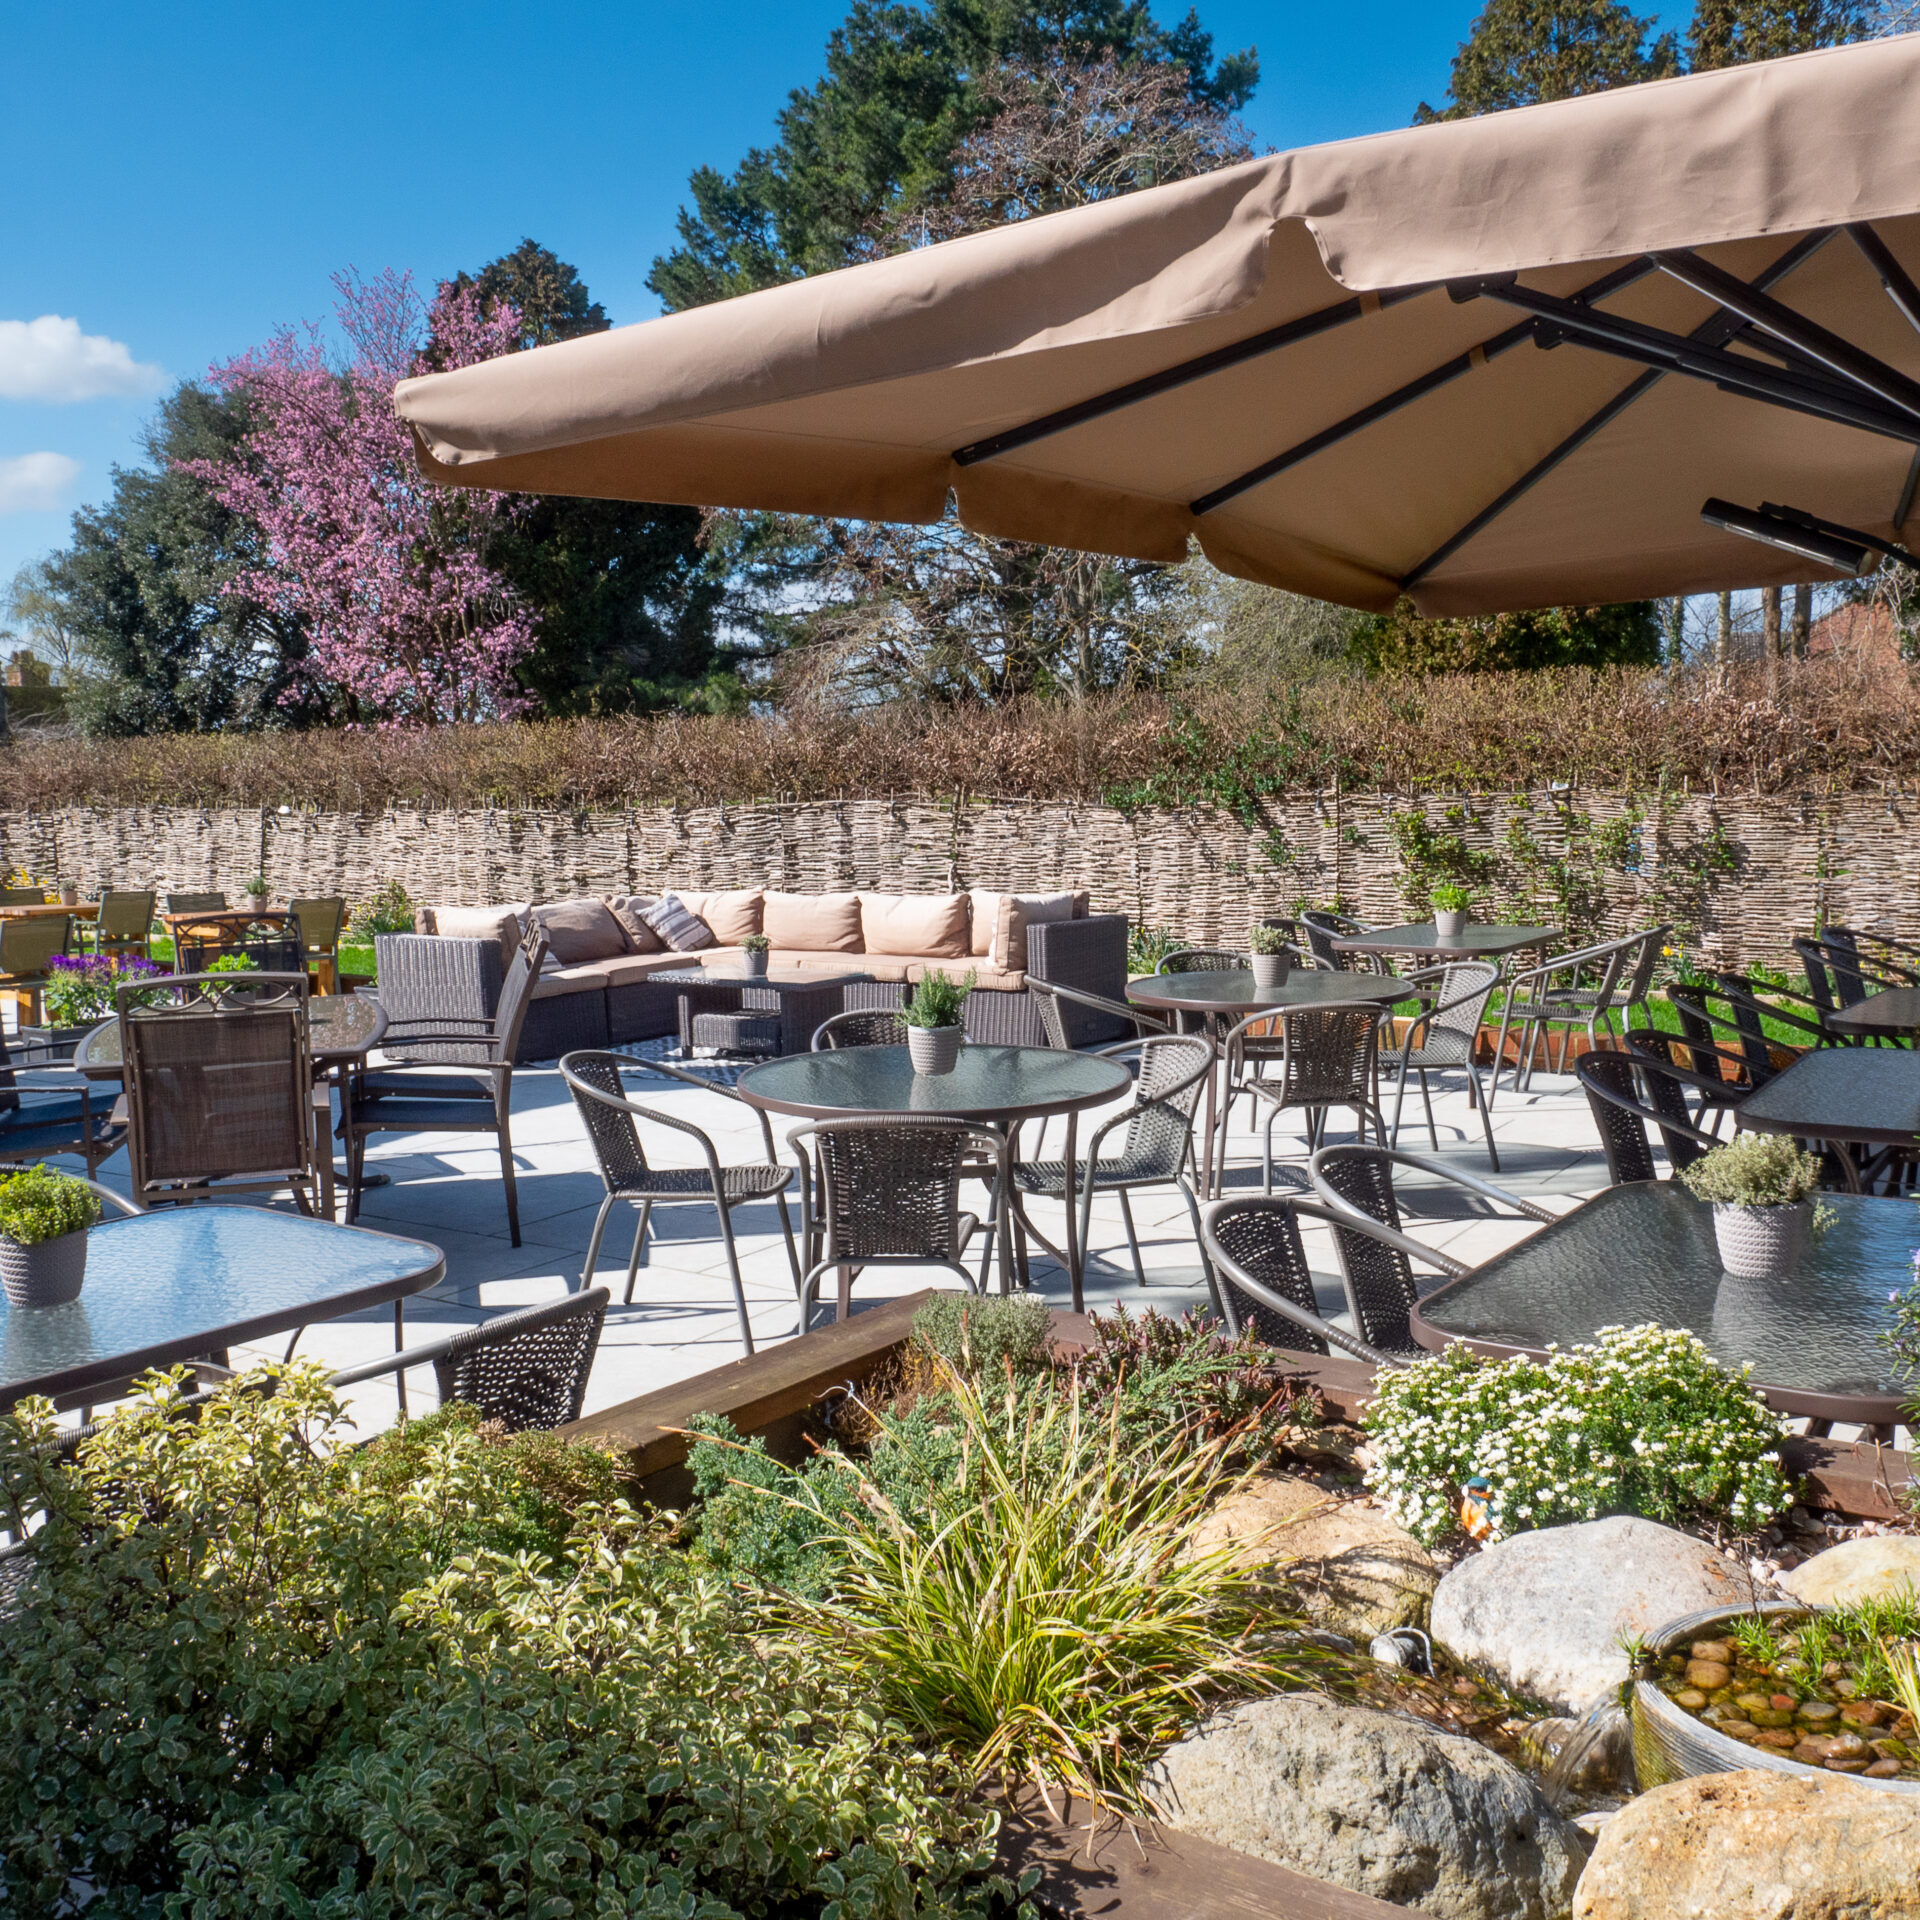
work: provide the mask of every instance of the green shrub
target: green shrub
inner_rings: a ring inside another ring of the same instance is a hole
[[[1265,923],[1256,923],[1249,930],[1249,952],[1258,955],[1272,955],[1287,952],[1289,946],[1284,929]]]
[[[910,1336],[917,1350],[991,1384],[1001,1381],[1009,1371],[1021,1376],[1037,1373],[1048,1367],[1051,1311],[1041,1295],[974,1296],[960,1293],[936,1293],[915,1313]]]
[[[1730,1143],[1714,1148],[1678,1173],[1680,1180],[1700,1200],[1749,1207],[1767,1207],[1793,1204],[1813,1196],[1819,1191],[1820,1163],[1817,1157],[1800,1149],[1790,1136],[1751,1131],[1738,1133]]]
[[[260,970],[258,960],[251,955],[237,952],[224,954],[207,963],[204,971],[209,974],[218,974],[252,972]]]
[[[1780,1466],[1781,1421],[1747,1385],[1745,1376],[1718,1365],[1693,1333],[1651,1326],[1603,1329],[1594,1343],[1552,1353],[1545,1361],[1480,1362],[1459,1344],[1403,1370],[1382,1371],[1364,1419],[1377,1458],[1368,1482],[1398,1522],[1429,1544],[1453,1532],[1463,1489],[1474,1479],[1484,1482],[1490,1537],[1625,1512],[1669,1523],[1716,1518],[1744,1531],[1762,1526],[1790,1504],[1793,1488]]]
[[[931,968],[923,976],[902,1010],[901,1016],[906,1025],[922,1028],[943,1028],[961,1024],[963,1005],[977,981],[977,971],[971,970],[958,982],[939,968]]]
[[[17,1531],[42,1520],[0,1671],[0,1909],[24,1917],[59,1913],[76,1876],[97,1890],[86,1912],[110,1920],[167,1910],[185,1920],[376,1920],[482,1914],[710,1917],[807,1913],[898,1916],[984,1912],[992,1823],[950,1764],[916,1751],[859,1680],[831,1671],[759,1606],[648,1539],[631,1510],[593,1506],[604,1467],[556,1441],[516,1447],[460,1415],[417,1423],[393,1444],[343,1452],[345,1422],[318,1368],[264,1369],[219,1392],[190,1420],[172,1383],[153,1385],[65,1467],[47,1455],[50,1410],[30,1402],[0,1424],[0,1519]],[[504,1514],[584,1498],[564,1554],[490,1548]]]
[[[1170,928],[1130,924],[1127,967],[1130,977],[1155,973],[1166,956],[1186,943]]]
[[[370,946],[376,935],[414,932],[416,923],[415,907],[404,885],[396,880],[384,884],[366,899],[354,905],[350,914],[347,932],[347,940],[357,946]]]
[[[1471,906],[1472,893],[1466,886],[1450,883],[1433,886],[1428,895],[1430,903],[1437,909],[1444,912],[1465,911]]]
[[[100,1220],[103,1203],[86,1183],[41,1164],[7,1175],[0,1175],[0,1236],[24,1246],[41,1244],[90,1227]]]

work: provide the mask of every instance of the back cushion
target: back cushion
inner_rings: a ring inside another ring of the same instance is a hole
[[[606,905],[628,938],[631,951],[635,954],[650,954],[665,951],[665,944],[643,916],[645,912],[659,904],[653,896],[609,896]]]
[[[695,951],[715,945],[712,930],[703,919],[693,913],[677,895],[669,891],[643,913],[646,922],[670,950],[677,952]]]
[[[1006,957],[996,962],[1012,971],[1025,971],[1028,965],[1026,930],[1030,925],[1069,920],[1077,917],[1075,908],[1076,898],[1085,899],[1072,893],[1063,892],[1051,894],[1017,894],[1010,896],[1011,908]]]
[[[970,894],[971,927],[969,952],[976,958],[992,958],[997,950],[1004,955],[1007,930],[1005,920],[1010,910],[1010,896],[999,892],[975,889]]]
[[[601,899],[588,897],[531,907],[529,917],[531,925],[546,933],[551,960],[563,966],[624,956],[631,950],[628,939],[620,924]]]
[[[493,939],[499,944],[503,970],[510,962],[521,942],[523,929],[518,912],[513,907],[440,907],[431,910],[431,931],[439,937]]]
[[[681,893],[682,902],[709,925],[718,945],[737,945],[746,937],[761,934],[763,891],[758,888],[735,890]]]
[[[795,949],[813,952],[863,952],[860,896],[853,893],[806,895],[769,891],[764,894],[761,929],[775,949]]]
[[[864,950],[877,954],[962,958],[968,956],[971,927],[970,903],[968,894],[925,896],[862,892],[858,896]]]

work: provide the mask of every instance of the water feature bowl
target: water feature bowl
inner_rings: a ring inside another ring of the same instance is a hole
[[[1722,1733],[1670,1699],[1650,1680],[1636,1677],[1630,1694],[1635,1766],[1642,1790],[1684,1778],[1753,1769],[1779,1771],[1790,1775],[1846,1778],[1863,1787],[1908,1795],[1920,1794],[1920,1780],[1873,1779],[1809,1765]],[[1797,1622],[1813,1610],[1790,1602],[1772,1602],[1748,1607],[1722,1608],[1683,1617],[1666,1625],[1647,1642],[1656,1660],[1685,1642],[1718,1637],[1732,1622],[1758,1614]]]

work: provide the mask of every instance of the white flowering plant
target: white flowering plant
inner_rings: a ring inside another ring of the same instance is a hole
[[[1789,1506],[1795,1488],[1780,1466],[1782,1422],[1738,1374],[1717,1363],[1692,1333],[1647,1325],[1601,1329],[1593,1344],[1550,1350],[1546,1359],[1486,1362],[1457,1344],[1404,1370],[1383,1371],[1364,1417],[1375,1458],[1368,1485],[1401,1525],[1423,1542],[1435,1543],[1459,1527],[1462,1496],[1471,1481],[1482,1482],[1487,1537],[1496,1540],[1531,1529],[1627,1512],[1667,1523],[1716,1518],[1742,1531],[1759,1528]]]

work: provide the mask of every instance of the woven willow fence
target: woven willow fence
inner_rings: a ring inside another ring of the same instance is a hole
[[[395,809],[371,814],[177,808],[74,808],[0,813],[0,854],[10,866],[82,885],[225,891],[237,901],[246,878],[264,871],[275,897],[339,893],[356,902],[395,880],[419,903],[483,903],[604,892],[761,885],[794,891],[1090,888],[1095,905],[1195,942],[1239,941],[1252,917],[1336,898],[1369,921],[1410,918],[1410,822],[1483,864],[1488,909],[1610,932],[1671,920],[1707,953],[1729,962],[1780,958],[1792,936],[1825,919],[1920,939],[1920,795],[1651,797],[1584,791],[1401,799],[1381,794],[1310,793],[1268,800],[1250,822],[1203,810],[1123,811],[1076,802],[884,800],[589,812]]]

